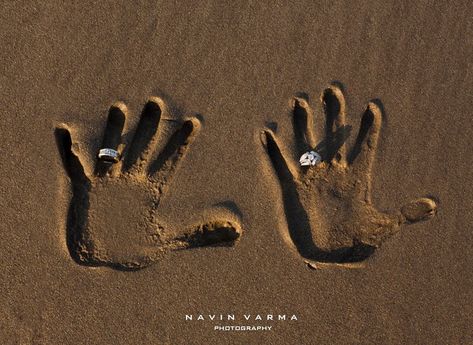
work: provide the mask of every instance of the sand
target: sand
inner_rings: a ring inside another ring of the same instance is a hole
[[[0,217],[1,221],[0,344],[308,344],[473,344],[472,213],[473,196],[472,153],[472,5],[465,1],[408,2],[362,1],[242,2],[238,3],[200,2],[46,2],[5,2],[0,12],[1,62]],[[105,145],[119,151],[123,158],[112,166],[95,161],[98,150]],[[307,148],[321,152],[324,161],[313,167],[299,168],[298,159]]]

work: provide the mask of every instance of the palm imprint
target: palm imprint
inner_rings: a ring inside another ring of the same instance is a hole
[[[325,124],[325,139],[318,143],[314,131],[314,113],[304,98],[295,98],[293,104],[293,124],[297,150],[297,157],[310,150],[314,150],[322,156],[322,162],[312,167],[302,167],[295,163],[293,158],[285,154],[272,131],[268,129],[262,132],[262,140],[280,182],[290,239],[299,253],[311,268],[329,267],[336,265],[347,267],[358,267],[388,238],[398,231],[403,224],[412,223],[432,217],[436,212],[436,204],[431,198],[420,198],[402,207],[398,212],[391,214],[380,212],[371,203],[371,175],[381,124],[382,112],[376,101],[370,102],[362,118],[357,138],[352,149],[348,153],[345,142],[348,137],[351,127],[345,124],[345,102],[341,89],[334,85],[324,91],[321,97],[326,117]]]
[[[158,213],[160,202],[167,191],[172,177],[198,131],[200,123],[196,118],[188,119],[171,137],[160,153],[154,158],[154,153],[158,140],[158,127],[162,114],[166,112],[166,107],[161,99],[153,97],[146,104],[130,145],[124,151],[121,139],[127,113],[126,106],[122,103],[115,103],[110,109],[101,147],[123,151],[123,159],[114,165],[97,159],[94,173],[87,176],[67,127],[57,128],[55,134],[64,166],[72,184],[72,197],[68,213],[67,228],[67,243],[70,254],[80,264],[95,266],[103,265],[121,269],[137,269],[145,267],[154,262],[166,251],[211,245],[233,245],[242,231],[236,221],[212,219],[190,227],[182,233],[163,224]]]

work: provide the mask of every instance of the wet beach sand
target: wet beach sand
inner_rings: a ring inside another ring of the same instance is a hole
[[[466,1],[301,1],[296,3],[244,1],[238,3],[151,1],[56,2],[14,1],[2,3],[0,26],[0,113],[0,177],[0,264],[0,344],[198,344],[473,344],[473,275],[472,270],[473,178],[471,166],[473,139],[472,5]],[[117,165],[96,165],[97,151],[107,145],[124,155]],[[303,170],[297,163],[304,150],[316,149],[322,153],[323,163]],[[268,329],[222,330],[220,326],[272,327]]]

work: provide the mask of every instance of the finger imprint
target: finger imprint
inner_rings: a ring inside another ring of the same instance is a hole
[[[74,186],[88,183],[89,181],[85,173],[83,166],[80,161],[78,157],[72,150],[72,140],[70,132],[67,128],[56,128],[55,133],[56,141],[61,158],[63,164],[67,174],[71,180],[71,181]]]
[[[321,96],[321,100],[323,104],[326,118],[325,126],[326,144],[327,155],[326,160],[341,164],[346,166],[346,153],[345,142],[348,136],[348,128],[346,125],[346,110],[345,99],[342,92],[338,87],[333,85],[325,90]]]
[[[295,98],[293,104],[293,123],[295,139],[299,152],[305,152],[315,148],[316,142],[314,131],[314,114],[307,101],[301,98]]]
[[[401,208],[401,212],[404,218],[407,222],[414,223],[420,221],[426,220],[432,217],[436,214],[437,209],[437,205],[433,199],[427,198],[420,198],[406,205]]]
[[[147,102],[143,110],[133,138],[124,158],[123,169],[135,173],[140,173],[144,172],[145,166],[153,153],[157,140],[158,128],[164,103],[159,97],[152,97]]]
[[[289,164],[283,155],[271,131],[266,130],[262,132],[262,140],[270,158],[271,162],[276,173],[283,186],[288,185],[293,185],[296,178],[295,176],[294,169],[290,168]]]
[[[364,172],[367,176],[371,173],[378,141],[379,134],[381,126],[381,110],[378,105],[373,102],[370,102],[362,118],[358,135],[354,146],[349,156],[349,164],[353,166],[354,170],[359,173]]]
[[[188,149],[190,143],[195,136],[197,131],[200,127],[200,123],[198,119],[194,118],[185,122],[184,123],[181,128],[174,133],[162,151],[154,162],[150,165],[148,173],[151,180],[157,182],[163,186],[170,180],[172,174],[176,169]]]
[[[124,126],[125,125],[127,109],[124,103],[120,102],[117,102],[110,107],[106,126],[103,137],[102,143],[100,149],[102,150],[106,149],[113,150],[109,152],[117,151],[119,156],[120,154],[118,149],[121,142],[121,137]],[[99,155],[96,163],[95,174],[99,176],[103,176],[112,169],[113,164],[112,160],[102,159]],[[121,157],[117,157],[118,161]]]

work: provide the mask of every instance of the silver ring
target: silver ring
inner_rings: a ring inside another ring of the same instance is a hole
[[[120,155],[118,151],[113,149],[107,148],[102,148],[104,149],[100,149],[98,153],[98,158],[106,162],[112,163],[116,163],[119,161],[120,157]]]
[[[301,166],[314,166],[322,161],[322,158],[320,154],[314,151],[308,151],[301,156],[299,161]]]

